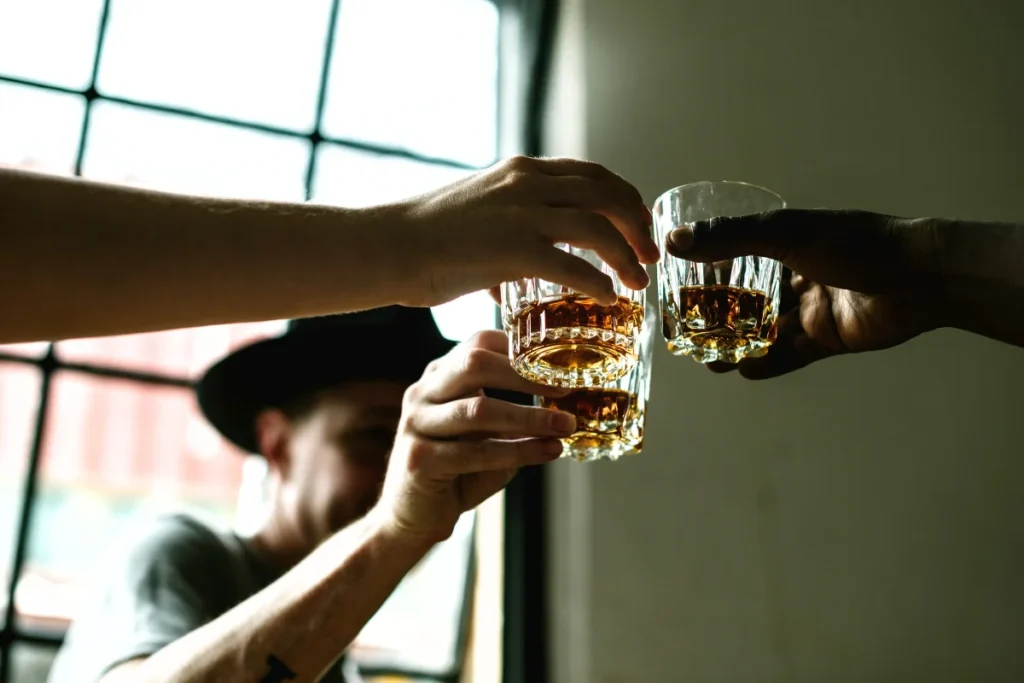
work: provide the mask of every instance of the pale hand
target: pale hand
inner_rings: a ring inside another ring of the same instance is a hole
[[[650,235],[651,217],[637,189],[599,164],[569,159],[515,157],[441,189],[397,205],[404,243],[396,258],[407,258],[405,266],[414,276],[406,300],[400,303],[412,306],[432,306],[515,279],[537,277],[587,293],[602,303],[613,303],[615,296],[610,278],[585,261],[555,247],[556,243],[594,250],[618,275],[624,285],[639,289],[648,285],[648,277],[641,263],[656,263],[660,252]]]
[[[575,418],[566,413],[530,406],[522,406],[484,396],[483,387],[548,396],[564,395],[564,390],[530,383],[515,373],[508,361],[506,335],[494,330],[479,333],[429,365],[421,379],[406,391],[402,414],[381,497],[373,513],[398,534],[406,538],[433,543],[449,537],[461,513],[474,508],[507,485],[519,467],[543,464],[557,458],[563,449],[559,439],[575,431]]]

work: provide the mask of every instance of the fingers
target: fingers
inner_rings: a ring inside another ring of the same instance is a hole
[[[566,389],[536,384],[521,377],[511,366],[508,355],[508,342],[504,333],[492,330],[475,336],[471,341],[462,343],[429,373],[425,374],[414,390],[422,401],[437,404],[476,395],[484,388],[505,390],[542,396],[561,396],[566,394]]]
[[[579,208],[602,214],[609,218],[624,237],[642,263],[656,263],[660,256],[660,250],[651,236],[651,215],[636,188],[598,164],[573,160],[543,160],[549,164],[547,172],[555,177],[545,184],[545,200],[554,206]]]
[[[821,219],[813,212],[802,210],[785,209],[776,211],[737,217],[720,217],[681,226],[669,233],[666,242],[666,250],[674,256],[694,261],[709,262],[749,255],[760,256],[785,261],[794,247],[809,239],[815,229],[820,227]]]
[[[616,301],[617,295],[610,277],[583,259],[551,246],[544,245],[533,257],[531,265],[535,271],[532,275],[584,293],[594,298],[600,305],[611,305]]]
[[[488,289],[488,293],[494,302],[499,305],[501,304],[501,290],[500,286],[495,286]]]
[[[503,478],[509,471],[528,466],[543,464],[558,458],[562,454],[563,446],[559,439],[527,439],[514,441],[486,440],[471,442],[450,442],[439,445],[435,452],[438,464],[452,474],[499,472]]]
[[[482,434],[561,438],[572,434],[576,427],[575,417],[569,413],[530,406],[521,406],[485,396],[476,396],[439,404],[424,404],[406,417],[407,427],[424,437],[435,439],[451,439]]]
[[[467,509],[475,508],[493,495],[507,486],[517,473],[518,469],[500,469],[491,471],[477,472],[463,476],[462,487],[463,506]]]
[[[557,210],[561,220],[554,221],[548,234],[553,242],[566,243],[575,247],[593,250],[601,260],[616,272],[623,284],[633,289],[644,289],[649,283],[649,278],[644,268],[638,262],[634,251],[620,231],[616,229],[610,220],[601,214],[579,208],[564,208]]]
[[[737,364],[723,361],[715,361],[707,364],[706,367],[712,372],[718,374],[723,374],[732,372],[738,369]]]

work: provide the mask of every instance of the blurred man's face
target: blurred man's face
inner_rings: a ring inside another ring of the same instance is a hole
[[[348,383],[322,393],[299,415],[289,418],[279,413],[269,421],[270,429],[281,429],[281,438],[270,442],[278,445],[267,456],[272,470],[279,479],[278,496],[272,515],[286,514],[293,518],[294,526],[302,541],[314,546],[362,516],[374,505],[380,493],[399,420],[406,385],[391,381],[363,381]]]

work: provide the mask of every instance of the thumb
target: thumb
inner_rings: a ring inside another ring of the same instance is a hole
[[[693,261],[706,262],[725,260],[745,256],[761,256],[785,262],[792,251],[807,235],[807,222],[801,219],[800,211],[784,210],[734,217],[720,217],[682,225],[669,233],[666,239],[666,249],[671,255]]]

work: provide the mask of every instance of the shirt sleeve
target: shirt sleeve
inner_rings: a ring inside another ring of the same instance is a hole
[[[231,605],[231,556],[214,532],[188,517],[176,516],[160,520],[157,526],[113,560],[97,585],[93,597],[72,624],[49,677],[49,683],[94,683],[115,666],[129,660],[151,655],[220,615]]]

